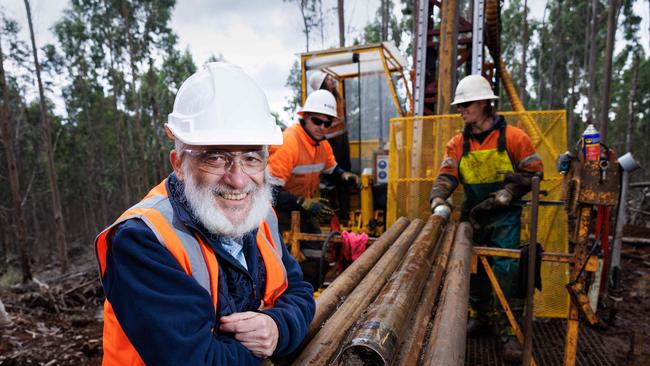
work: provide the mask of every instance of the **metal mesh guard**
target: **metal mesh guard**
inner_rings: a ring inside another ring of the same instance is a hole
[[[463,124],[459,114],[447,115],[391,119],[389,165],[389,175],[387,205],[387,224],[390,225],[400,216],[426,219],[430,213],[428,196],[443,159],[446,143],[463,128]],[[566,111],[510,112],[501,113],[509,124],[521,128],[530,135],[537,153],[541,156],[545,169],[541,189],[550,192],[542,199],[551,200],[560,200],[562,177],[554,168],[557,154],[565,151],[567,147],[566,136]],[[535,316],[542,317],[564,318],[568,315],[569,297],[564,285],[569,282],[569,265],[549,262],[542,264],[543,291],[535,294]],[[547,252],[568,252],[568,219],[563,207],[541,207],[539,212],[538,231],[537,238]],[[528,242],[529,236],[528,228],[529,212],[525,208],[522,218],[522,243]],[[454,193],[453,198],[454,205],[458,207],[462,199],[462,190],[460,186]],[[459,210],[455,210],[453,218],[458,219]],[[524,122],[534,120],[535,126]],[[531,118],[525,120],[526,114]]]

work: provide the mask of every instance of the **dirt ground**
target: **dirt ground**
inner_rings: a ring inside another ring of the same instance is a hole
[[[35,275],[45,284],[24,286],[0,287],[0,296],[14,324],[0,330],[0,365],[101,365],[102,314],[101,310],[102,294],[97,278],[97,272],[91,258],[79,262],[72,272],[62,277],[50,272],[45,272]],[[623,245],[622,269],[623,300],[614,325],[598,331],[610,352],[610,357],[619,365],[650,365],[650,246]],[[625,236],[650,238],[650,229],[635,227],[626,227]],[[606,320],[609,316],[609,310],[601,310],[598,314]]]
[[[599,331],[607,347],[612,351],[610,355],[617,365],[650,365],[650,246],[637,246],[623,243],[621,259],[623,298],[620,303],[621,309],[617,312],[615,324],[607,329]],[[627,226],[624,231],[625,236],[644,238],[650,238],[650,229],[646,228]],[[610,311],[602,310],[598,313],[602,318],[607,319]]]

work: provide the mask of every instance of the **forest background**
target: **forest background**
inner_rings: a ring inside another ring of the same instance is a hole
[[[91,253],[94,236],[171,171],[167,157],[171,144],[162,129],[180,83],[199,67],[188,49],[180,50],[178,38],[170,24],[175,0],[69,0],[60,19],[53,25],[54,43],[41,44],[33,37],[26,43],[18,35],[22,27],[32,28],[29,2],[25,0],[25,16],[17,20],[9,17],[0,9],[0,225],[0,285],[31,281],[34,272],[50,268],[66,273],[72,262]],[[575,141],[590,119],[599,127],[606,123],[606,143],[620,155],[630,149],[644,167],[650,165],[650,84],[649,29],[642,29],[638,6],[650,11],[649,0],[556,0],[540,1],[512,0],[501,4],[501,52],[527,109],[567,109],[569,141]],[[283,0],[293,5],[300,20],[305,50],[370,43],[384,40],[393,41],[411,61],[414,10],[412,1],[381,0],[374,17],[357,32],[346,32],[344,10],[349,1]],[[296,109],[299,96],[299,67],[295,59],[285,84],[294,92],[276,116],[278,124],[287,124],[285,116]],[[616,35],[611,54],[611,85],[607,87],[609,13],[614,22]],[[340,31],[335,37],[324,38],[323,27],[335,23]],[[632,175],[632,182],[650,179],[648,168]],[[469,18],[471,1],[462,1],[462,14]],[[504,94],[499,110],[512,110]],[[224,58],[218,52],[207,61]]]

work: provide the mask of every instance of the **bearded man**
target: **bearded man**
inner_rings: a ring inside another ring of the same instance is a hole
[[[175,147],[169,156],[174,171],[137,204],[129,209],[97,237],[96,246],[103,288],[106,295],[104,310],[103,365],[258,365],[264,358],[286,356],[300,346],[315,311],[311,285],[303,280],[300,267],[285,247],[279,235],[266,168],[268,159],[268,144],[282,144],[282,135],[270,113],[266,97],[254,81],[239,68],[225,63],[210,63],[186,80],[179,90],[165,128],[168,136],[174,139]]]

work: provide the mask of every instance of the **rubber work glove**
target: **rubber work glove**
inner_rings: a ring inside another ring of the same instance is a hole
[[[342,180],[347,181],[352,183],[356,186],[358,187],[361,185],[361,181],[359,176],[354,173],[347,171],[342,173],[341,178]]]
[[[431,212],[433,213],[437,207],[442,205],[446,205],[448,206],[446,201],[440,197],[434,197],[431,201]]]
[[[334,215],[334,210],[329,206],[330,204],[328,200],[324,198],[308,198],[300,197],[297,202],[301,207],[305,211],[309,213],[314,216],[316,216],[320,219],[328,219]]]
[[[513,197],[513,196],[509,191],[505,189],[501,189],[496,192],[494,196],[495,200],[495,205],[499,207],[502,207],[509,206],[512,201]]]
[[[489,215],[489,212],[493,210],[497,207],[496,201],[494,195],[491,195],[473,207],[470,211],[469,216],[469,220],[474,230],[479,230],[481,227],[480,223],[479,218],[484,215]]]

